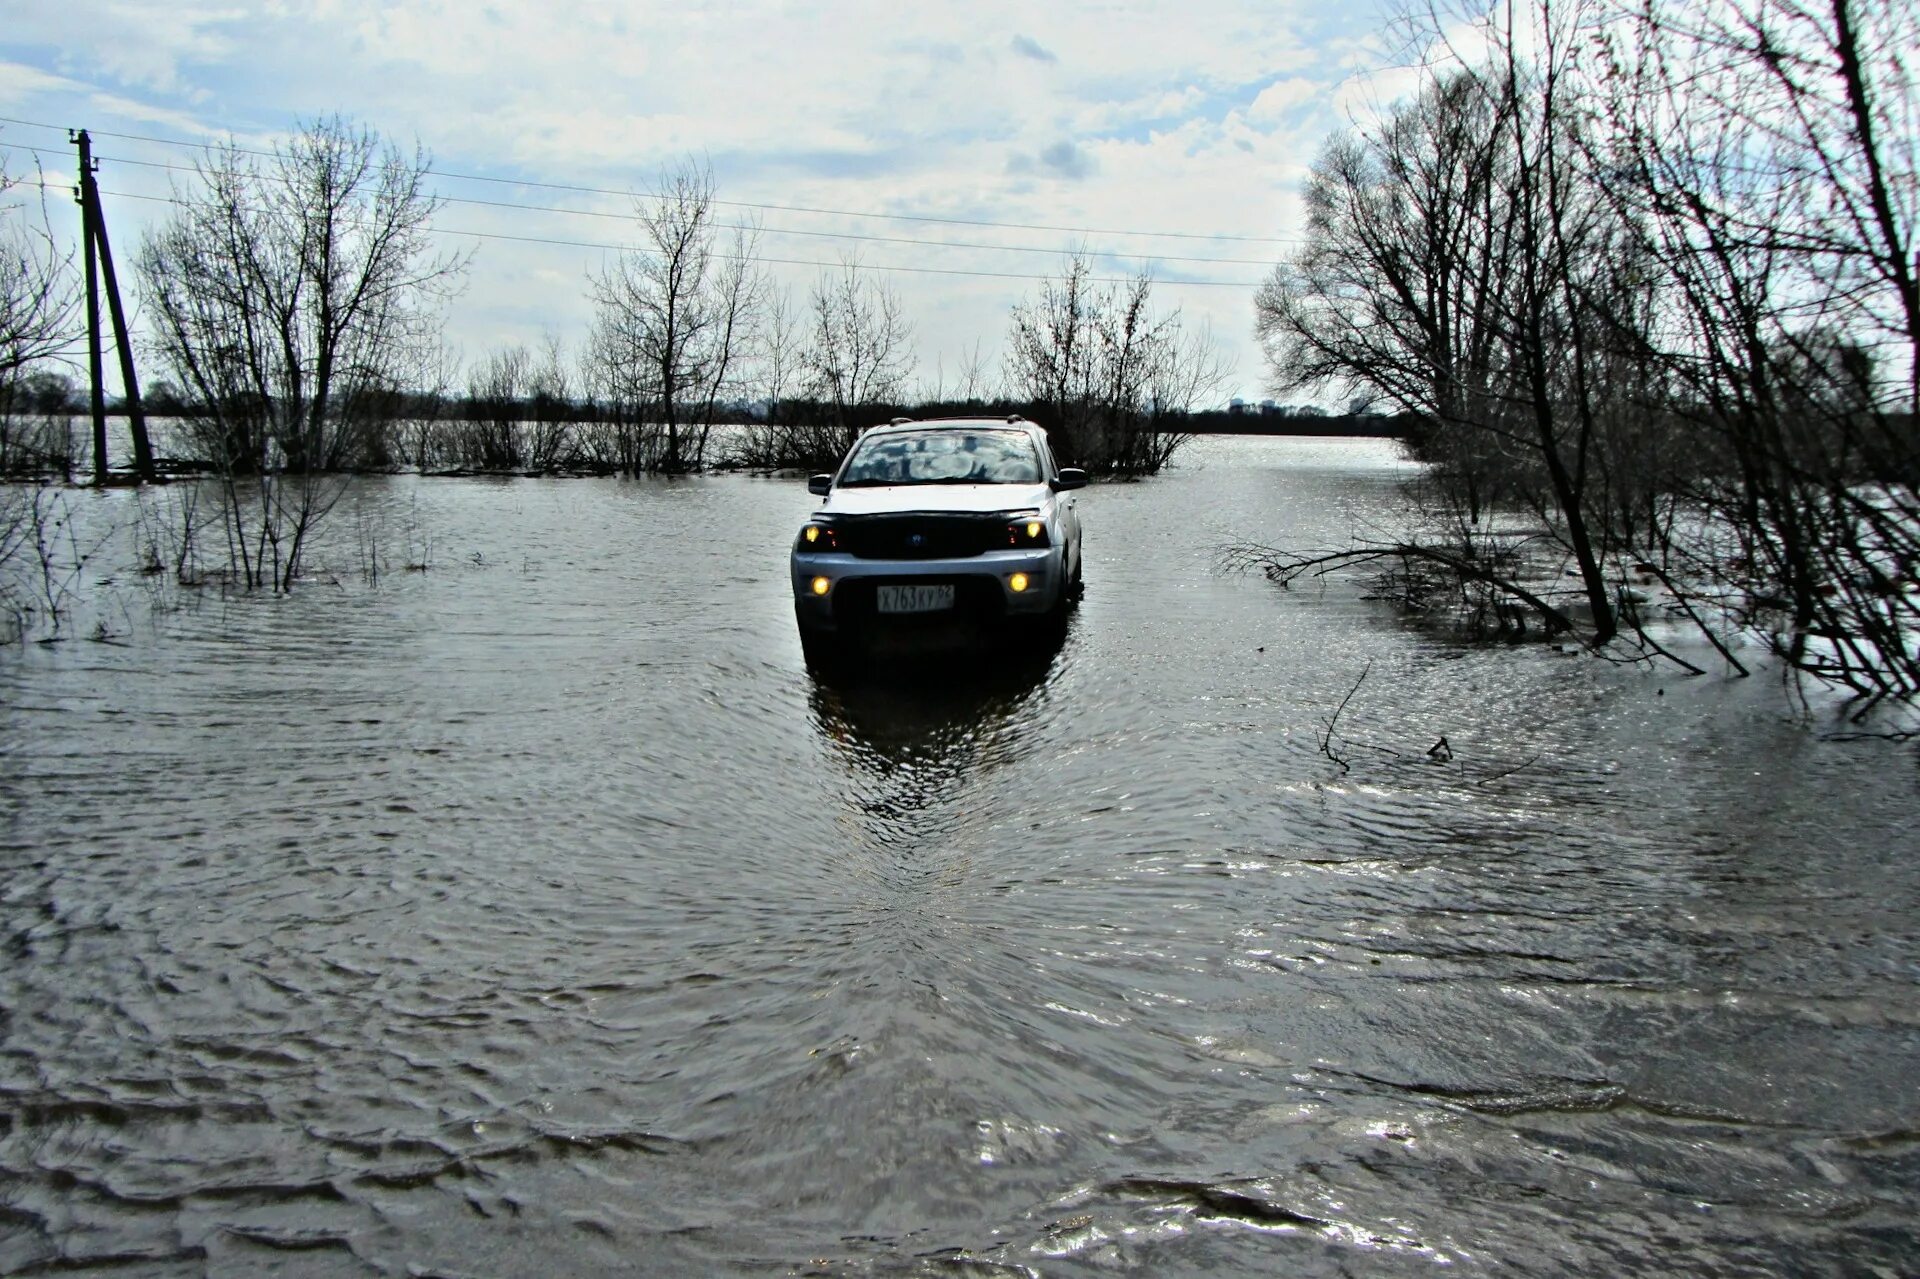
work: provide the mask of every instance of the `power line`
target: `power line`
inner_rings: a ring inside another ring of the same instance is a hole
[[[969,269],[924,267],[772,257],[755,254],[748,259],[754,263],[922,275],[952,276],[1042,282],[1053,277],[1010,272],[997,272]],[[646,252],[642,247],[628,244],[543,237],[429,226],[427,230],[430,234],[462,236],[477,239],[622,252]],[[1247,282],[1156,278],[1154,286],[1253,289],[1259,285]],[[126,192],[102,191],[115,198],[172,205],[178,207],[214,207],[206,202]],[[45,191],[71,192],[72,185],[41,178],[21,183]],[[1090,277],[1092,283],[1131,284],[1127,277]],[[716,254],[726,260],[734,260],[729,254]]]
[[[753,254],[747,260],[756,263],[815,267],[826,269],[874,270],[893,273],[968,277],[1039,282],[1053,277],[1010,272],[996,272],[973,269],[923,267],[785,258]],[[576,247],[646,252],[633,246],[462,230],[451,228],[429,228],[433,233],[469,236],[477,238]],[[1239,281],[1221,281],[1155,278],[1154,286],[1211,287],[1255,289],[1259,284]],[[1088,277],[1095,283],[1128,284],[1131,280],[1125,277]],[[716,254],[726,260],[733,260],[730,255]]]
[[[1061,255],[1064,251],[1056,246],[1002,245],[766,226],[724,222],[714,224],[721,229],[795,237],[836,239],[852,241],[974,251]],[[633,214],[435,194],[437,202],[631,222]],[[1232,266],[1241,265],[1272,267],[1271,259],[1254,259],[1133,253],[1088,249],[1091,254],[1120,260]],[[199,173],[197,166],[96,154],[100,162],[188,173]],[[66,151],[23,145],[18,149],[40,156],[65,157]]]
[[[715,199],[711,203],[728,207],[860,218],[873,218],[937,224],[1097,235],[1115,235],[1268,244],[1291,243],[1287,238],[1196,232],[1084,227],[948,217]],[[658,193],[645,190],[627,190],[434,170],[436,176],[447,179],[610,196],[659,198]],[[90,130],[91,135],[198,150],[203,144],[146,135]],[[0,115],[0,122],[59,132],[69,132],[68,127]],[[275,159],[275,152],[226,145],[233,153]]]

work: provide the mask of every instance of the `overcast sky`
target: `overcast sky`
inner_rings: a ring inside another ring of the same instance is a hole
[[[16,179],[40,166],[62,183],[74,170],[67,126],[93,130],[110,228],[123,257],[165,205],[133,197],[162,195],[185,175],[131,163],[191,164],[195,146],[231,135],[244,146],[269,146],[301,120],[337,111],[433,154],[442,230],[607,244],[630,242],[628,191],[650,188],[663,167],[691,154],[712,164],[720,198],[749,205],[722,211],[762,223],[761,251],[798,300],[826,265],[851,252],[895,289],[914,325],[922,382],[953,375],[977,342],[996,365],[1010,309],[1077,244],[1092,250],[1101,276],[1152,268],[1157,302],[1210,325],[1238,370],[1228,394],[1260,398],[1265,377],[1251,334],[1253,289],[1300,231],[1302,176],[1328,134],[1401,91],[1381,0],[1190,0],[1176,4],[655,4],[584,5],[567,0],[324,0],[209,5],[121,0],[0,0],[0,117],[0,146]],[[589,321],[584,282],[608,249],[446,235],[477,250],[463,294],[449,309],[448,336],[469,357],[550,331],[577,343]],[[61,229],[78,217],[57,195],[50,208]],[[599,188],[605,193],[553,190],[529,182]]]

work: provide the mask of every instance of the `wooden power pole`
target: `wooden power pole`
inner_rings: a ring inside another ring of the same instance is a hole
[[[83,128],[72,137],[78,149],[80,183],[77,198],[82,206],[94,448],[94,471],[96,483],[107,483],[106,435],[97,277],[103,275],[123,384],[136,472],[141,481],[152,481],[157,477],[142,404],[132,349],[94,174],[97,162],[92,159],[90,135]]]
[[[93,466],[95,483],[103,486],[107,481],[107,440],[104,403],[95,241],[92,233],[93,211],[88,192],[92,190],[90,138],[83,129],[77,136],[81,181],[75,198],[82,208],[84,267],[91,395]]]

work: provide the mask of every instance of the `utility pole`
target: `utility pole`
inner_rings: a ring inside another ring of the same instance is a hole
[[[96,255],[93,231],[94,208],[88,194],[94,189],[91,174],[92,163],[90,138],[84,129],[74,138],[79,152],[80,183],[75,196],[82,209],[86,306],[93,434],[93,469],[96,484],[103,486],[107,483],[107,439],[105,419]]]
[[[144,481],[153,481],[156,475],[129,334],[118,286],[104,217],[94,176],[97,162],[92,159],[90,138],[86,130],[79,130],[74,139],[80,155],[80,201],[82,205],[88,291],[88,315],[96,459],[95,476],[97,484],[106,482],[104,409],[98,311],[95,280],[97,251],[99,269],[104,278],[125,396],[137,476]]]

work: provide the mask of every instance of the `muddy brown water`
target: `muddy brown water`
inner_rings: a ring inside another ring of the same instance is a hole
[[[1057,649],[909,654],[820,678],[803,665],[785,594],[785,550],[811,500],[795,481],[376,481],[337,513],[315,563],[336,573],[282,599],[168,593],[129,571],[88,589],[112,643],[19,644],[0,654],[0,1272],[383,1274],[1909,1274],[1920,1268],[1920,786],[1910,753],[1809,732],[1777,680],[1691,680],[1539,649],[1468,649],[1410,629],[1348,584],[1289,591],[1212,570],[1226,540],[1328,543],[1393,519],[1406,467],[1379,441],[1202,440],[1167,477],[1085,493],[1088,595]],[[355,575],[356,538],[432,533],[431,570]],[[131,529],[133,494],[74,495],[83,522]],[[1349,772],[1322,752],[1325,721],[1351,689],[1335,742]]]

